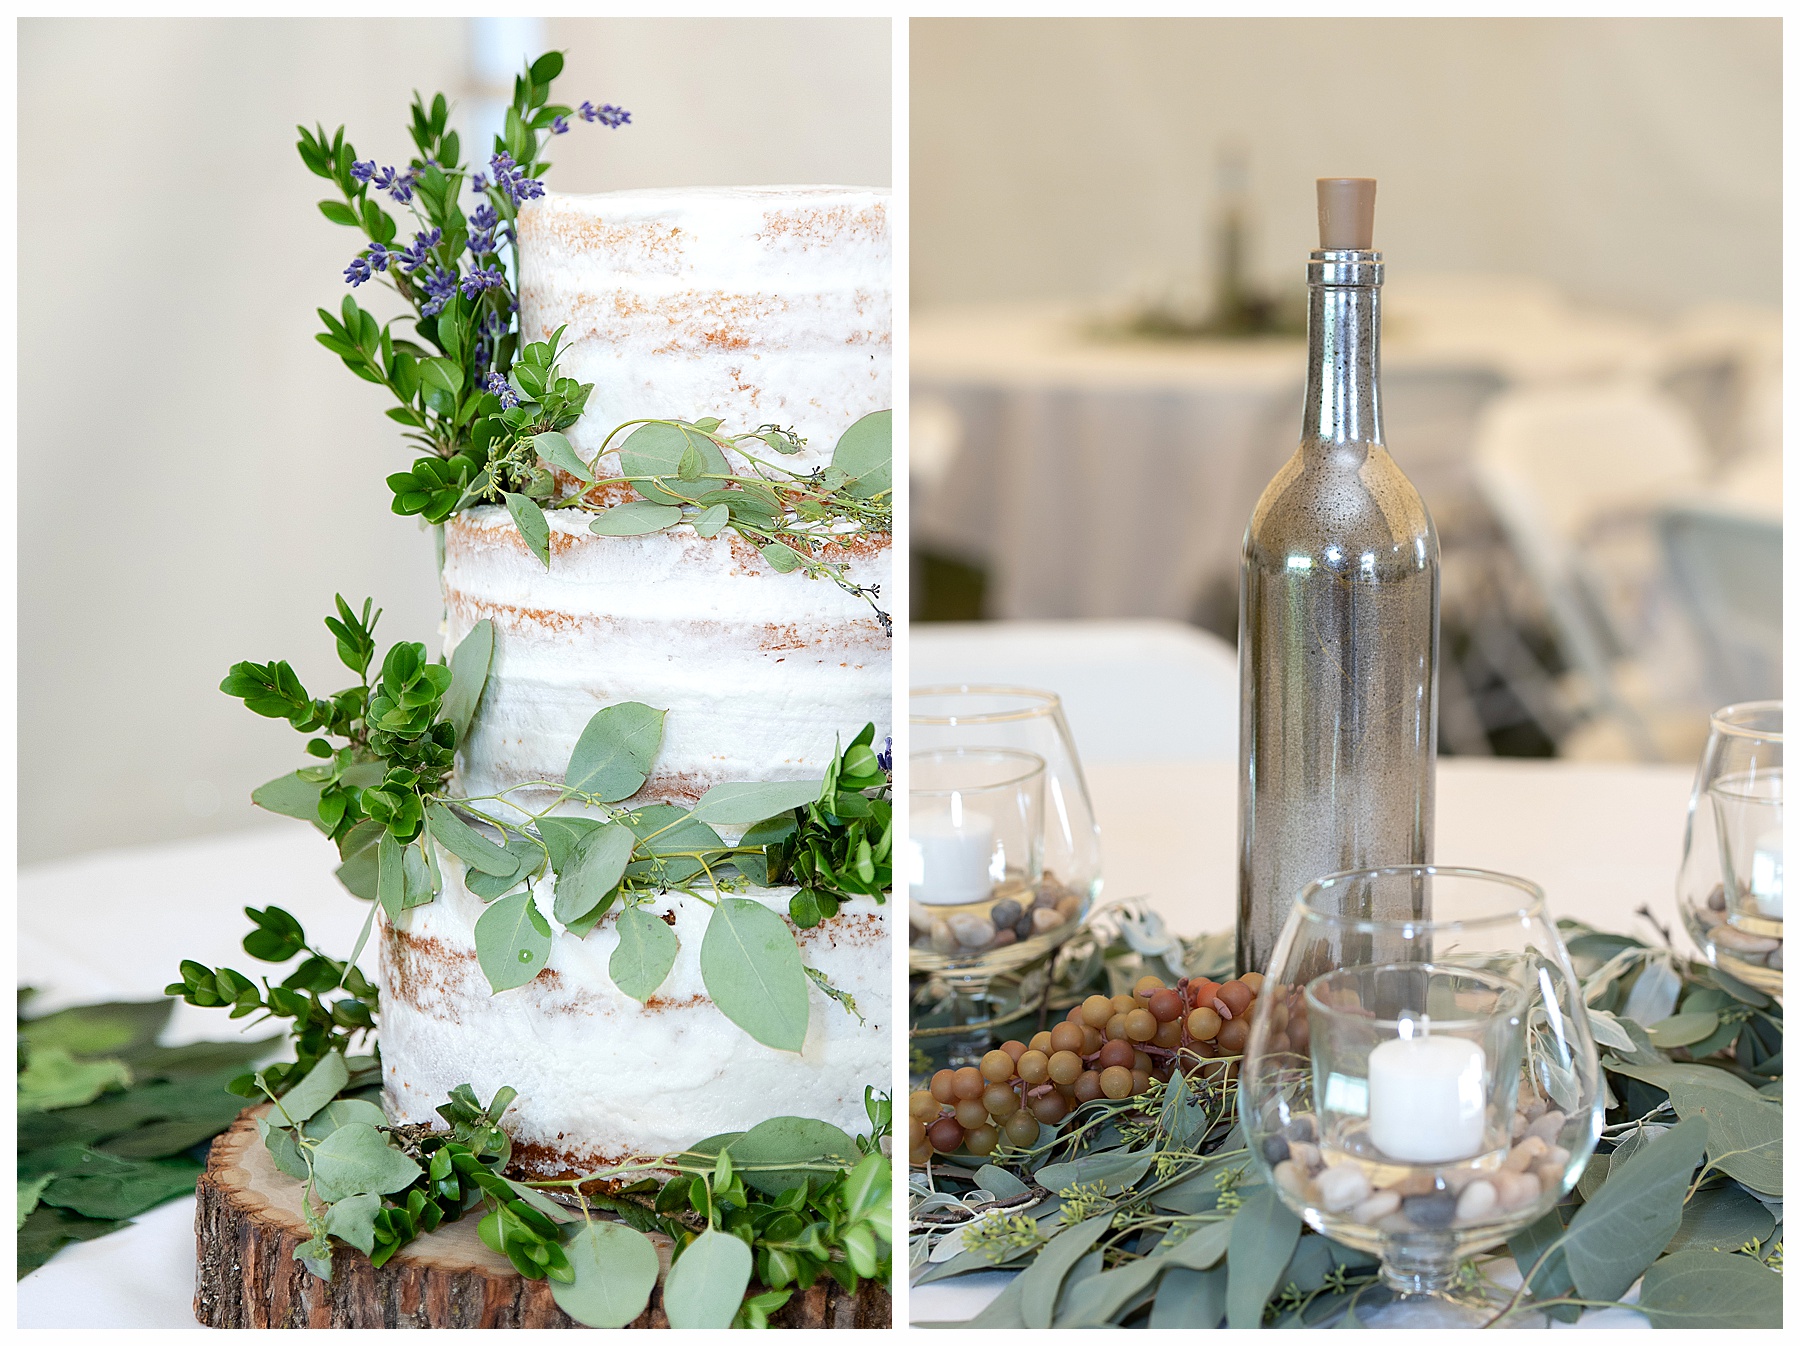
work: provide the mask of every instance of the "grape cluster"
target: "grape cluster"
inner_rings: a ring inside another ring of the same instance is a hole
[[[1221,984],[1205,978],[1182,979],[1172,988],[1153,975],[1139,979],[1132,995],[1092,995],[1071,1009],[1065,1021],[1025,1042],[1010,1040],[983,1056],[979,1065],[936,1071],[927,1089],[913,1092],[909,1100],[909,1153],[912,1164],[925,1164],[933,1153],[949,1153],[961,1148],[976,1156],[990,1155],[1004,1140],[1015,1147],[1028,1147],[1037,1141],[1040,1125],[1058,1123],[1078,1105],[1101,1098],[1118,1100],[1144,1093],[1153,1079],[1166,1082],[1177,1068],[1191,1073],[1209,1059],[1241,1055],[1248,1037],[1249,1015],[1263,984],[1261,974],[1249,973]]]

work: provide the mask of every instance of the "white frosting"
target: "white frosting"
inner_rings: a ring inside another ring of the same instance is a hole
[[[609,916],[582,940],[568,936],[552,917],[549,879],[535,888],[536,901],[555,931],[547,969],[527,985],[494,995],[478,965],[472,931],[484,904],[463,885],[461,864],[440,850],[446,889],[434,902],[404,911],[397,929],[383,924],[381,950],[381,1042],[386,1106],[395,1121],[436,1122],[435,1109],[456,1085],[468,1083],[484,1103],[503,1085],[519,1091],[507,1121],[521,1166],[545,1176],[583,1170],[633,1155],[668,1153],[720,1132],[741,1130],[774,1116],[800,1114],[829,1121],[854,1134],[868,1129],[862,1088],[887,1086],[892,1005],[886,907],[861,898],[845,905],[839,917],[797,935],[805,962],[855,998],[865,1024],[812,987],[808,1034],[799,1054],[763,1046],[725,1017],[708,998],[700,972],[699,951],[711,910],[695,898],[670,893],[653,899],[649,911],[673,914],[679,949],[669,976],[645,1005],[614,987],[607,965],[617,945],[616,922]],[[793,889],[741,893],[784,914]]]
[[[774,187],[627,191],[592,195],[548,194],[520,211],[520,313],[523,341],[537,341],[566,326],[562,374],[595,385],[584,416],[569,437],[587,457],[616,425],[639,417],[722,418],[726,432],[745,432],[767,423],[793,427],[809,442],[803,454],[782,461],[803,470],[827,461],[839,435],[860,416],[891,407],[891,250],[885,190],[835,187]]]
[[[637,538],[599,537],[586,531],[590,516],[575,510],[549,511],[551,563],[549,570],[527,549],[504,509],[489,506],[452,517],[445,536],[446,647],[452,649],[478,620],[493,618],[497,635],[489,679],[471,735],[458,754],[458,780],[467,794],[490,795],[526,780],[561,779],[580,732],[599,708],[629,699],[666,711],[663,744],[640,800],[691,802],[716,782],[821,777],[840,734],[846,739],[873,720],[879,740],[891,731],[891,643],[866,603],[826,580],[776,572],[750,545],[730,533],[703,540],[688,526]],[[888,587],[889,549],[885,538],[852,544],[870,555],[847,554],[855,581]],[[521,802],[544,796],[522,791]]]

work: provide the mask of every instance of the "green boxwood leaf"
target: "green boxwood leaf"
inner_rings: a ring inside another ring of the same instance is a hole
[[[451,682],[443,700],[442,716],[455,727],[458,746],[465,743],[484,690],[490,670],[495,637],[492,619],[483,619],[475,624],[457,645],[450,658]]]
[[[564,1249],[575,1275],[572,1282],[550,1281],[553,1300],[570,1317],[590,1328],[614,1329],[625,1327],[644,1312],[661,1270],[656,1248],[645,1235],[622,1224],[589,1220],[575,1231]]]
[[[637,840],[628,827],[619,823],[608,823],[597,828],[582,838],[569,865],[558,873],[554,901],[554,914],[566,926],[587,915],[611,893],[623,875]]]
[[[718,445],[699,431],[665,423],[652,423],[639,426],[624,442],[620,449],[622,474],[632,478],[660,477],[659,484],[644,479],[633,482],[637,493],[653,503],[667,505],[697,500],[701,495],[722,485],[719,479],[729,475],[729,465]],[[682,457],[691,448],[700,460],[701,479],[686,481],[680,480]]]
[[[517,875],[519,868],[518,858],[465,823],[441,802],[434,801],[426,806],[427,821],[432,836],[449,851],[475,870],[498,877]]]
[[[565,435],[556,431],[545,431],[534,436],[533,445],[541,459],[586,483],[592,483],[595,479],[588,467],[579,456]]]
[[[663,1305],[671,1328],[728,1328],[741,1303],[752,1272],[752,1254],[748,1244],[736,1237],[713,1228],[701,1233],[674,1261],[664,1286]]]
[[[551,945],[551,928],[536,906],[529,890],[495,900],[477,921],[474,933],[480,965],[495,993],[525,985],[539,974],[547,962]]]
[[[748,825],[768,819],[773,815],[811,803],[819,797],[823,781],[797,781],[724,783],[708,789],[692,810],[693,819],[711,824]]]
[[[853,496],[865,499],[892,490],[892,411],[882,410],[861,418],[844,432],[834,449],[831,465],[843,471],[850,480],[849,490]]]
[[[1707,1147],[1707,1123],[1700,1118],[1685,1120],[1635,1151],[1622,1163],[1616,1160],[1609,1168],[1608,1179],[1571,1220],[1563,1250],[1572,1280],[1583,1298],[1617,1300],[1667,1245],[1681,1224],[1686,1188]]]
[[[1645,1273],[1638,1306],[1657,1328],[1723,1329],[1742,1328],[1778,1329],[1782,1324],[1782,1276],[1749,1257],[1696,1250],[1675,1253],[1654,1263]]]
[[[608,803],[626,799],[642,787],[661,744],[665,712],[636,702],[624,702],[598,710],[584,729],[572,753],[564,779],[568,790],[593,795]]]
[[[809,984],[797,945],[786,922],[761,904],[741,898],[721,897],[710,919],[701,947],[701,972],[707,991],[722,1013],[761,1044],[796,1053],[804,1046],[809,1013]]]
[[[661,919],[639,907],[630,907],[620,912],[617,921],[619,942],[609,962],[609,973],[619,989],[636,1000],[644,1003],[664,981],[676,957],[678,942],[673,930]],[[630,841],[628,829],[618,827]]]
[[[1281,1202],[1272,1186],[1261,1186],[1249,1194],[1233,1219],[1228,1252],[1230,1275],[1227,1291],[1227,1324],[1232,1329],[1259,1327],[1265,1302],[1278,1287],[1301,1234],[1301,1220]]]
[[[660,504],[641,500],[626,502],[598,512],[589,524],[591,533],[603,536],[629,537],[645,535],[665,530],[681,522],[683,512],[678,506]]]
[[[509,512],[527,546],[548,569],[549,565],[548,537],[549,527],[542,510],[536,502],[521,494],[503,491],[502,494]]]
[[[401,1190],[422,1175],[418,1164],[388,1142],[381,1132],[366,1123],[352,1122],[333,1131],[313,1151],[315,1190],[320,1199],[331,1205],[361,1193],[384,1194]]]

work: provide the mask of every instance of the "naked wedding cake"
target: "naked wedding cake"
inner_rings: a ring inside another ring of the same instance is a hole
[[[664,711],[662,748],[627,809],[696,802],[714,785],[820,779],[850,737],[872,720],[878,745],[891,728],[890,640],[872,606],[843,585],[777,567],[733,530],[705,537],[688,523],[642,536],[596,536],[589,510],[547,508],[547,568],[502,506],[484,506],[450,517],[443,536],[444,649],[450,654],[479,623],[491,622],[494,652],[478,712],[456,755],[456,785],[464,797],[552,802],[576,741],[597,709],[631,701]],[[519,1091],[508,1121],[520,1167],[547,1176],[668,1150],[794,1112],[864,1131],[864,1086],[888,1084],[892,1006],[886,906],[859,897],[796,936],[807,967],[854,1001],[857,1017],[815,985],[802,1050],[766,1047],[725,1016],[708,996],[700,962],[714,888],[660,892],[643,907],[672,928],[680,947],[662,984],[642,1003],[619,990],[609,969],[621,935],[610,917],[578,935],[559,924],[544,969],[525,984],[495,993],[478,961],[475,925],[485,909],[459,860],[442,852],[442,895],[381,923],[381,1050],[387,1111],[395,1121],[427,1121],[452,1088],[468,1082],[483,1099],[504,1085]],[[717,419],[733,430],[788,426],[806,443],[781,466],[801,473],[824,466],[847,428],[892,403],[887,193],[827,186],[547,195],[522,207],[518,221],[521,346],[562,333],[561,373],[595,388],[568,439],[589,463],[612,428],[641,418]],[[891,565],[887,536],[862,532],[828,549],[855,586],[886,586]],[[795,889],[737,886],[732,893],[786,916]],[[551,876],[533,886],[537,911],[552,920]],[[592,499],[612,499],[629,488],[602,485]],[[611,450],[594,469],[619,474]]]

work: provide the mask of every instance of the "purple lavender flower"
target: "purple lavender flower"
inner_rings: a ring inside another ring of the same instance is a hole
[[[506,284],[506,276],[497,268],[476,268],[461,282],[464,297],[473,298],[484,290],[504,288]]]
[[[489,391],[498,397],[504,410],[518,406],[519,398],[507,379],[496,370],[489,373],[485,385]]]
[[[883,750],[877,752],[876,757],[879,768],[885,772],[891,772],[893,768],[893,738],[889,735],[885,740],[885,746]]]
[[[523,201],[541,197],[544,191],[541,181],[527,177],[508,154],[503,151],[491,156],[490,165],[495,175],[495,185],[505,192],[515,205]]]
[[[358,254],[344,271],[344,278],[353,288],[370,279],[372,274],[369,261],[362,256]]]
[[[477,171],[471,178],[471,189],[478,194],[486,193],[489,184],[485,175]]]
[[[479,257],[492,254],[496,251],[494,235],[491,231],[482,231],[478,230],[471,233],[466,245],[469,252],[475,257]]]
[[[470,217],[470,222],[477,230],[492,230],[499,221],[498,214],[489,202],[483,201],[473,212]]]
[[[631,121],[631,114],[625,109],[609,104],[604,104],[597,108],[588,101],[584,100],[577,111],[584,121],[593,122],[598,121],[612,129],[617,129]]]
[[[550,129],[552,135],[559,135],[566,134],[570,129],[570,125],[566,117],[560,115],[553,118]]]
[[[423,317],[433,317],[440,313],[450,299],[455,295],[457,284],[456,274],[441,267],[435,267],[432,274],[424,280],[424,288],[429,300],[420,310]]]
[[[442,241],[442,229],[434,228],[428,231],[416,234],[412,243],[408,248],[393,253],[408,274],[415,272],[426,263],[428,251]]]
[[[404,204],[410,201],[413,194],[414,175],[409,171],[401,171],[391,166],[382,168],[373,178],[373,185],[379,189],[386,190],[396,202]]]
[[[353,162],[350,172],[352,177],[359,182],[367,183],[376,171],[376,161],[372,159],[368,161],[359,161]]]
[[[368,261],[375,271],[385,272],[393,258],[399,255],[379,242],[372,242],[368,249]]]

